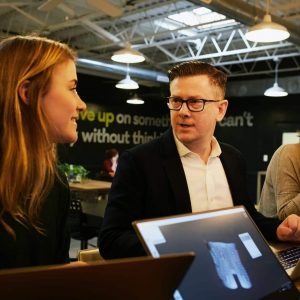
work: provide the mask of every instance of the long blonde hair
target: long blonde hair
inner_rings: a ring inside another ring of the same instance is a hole
[[[4,215],[8,214],[19,222],[33,227],[40,231],[40,225],[39,214],[42,202],[48,194],[57,175],[56,165],[57,161],[56,146],[52,143],[48,133],[49,124],[43,111],[42,98],[48,91],[54,66],[69,59],[75,60],[75,53],[65,44],[45,38],[33,36],[17,36],[4,39],[0,43],[0,137],[1,141],[0,148],[0,223],[8,232],[14,236],[14,230],[4,221]],[[28,104],[21,100],[18,94],[19,87],[26,80],[30,81],[27,95]]]

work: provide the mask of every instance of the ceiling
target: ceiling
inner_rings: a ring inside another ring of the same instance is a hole
[[[128,66],[113,62],[110,58],[114,51],[119,50],[129,41],[134,49],[138,50],[144,54],[146,61],[134,65],[130,65],[129,69],[131,76],[137,79],[140,84],[151,86],[159,85],[165,83],[168,68],[176,63],[196,59],[206,61],[222,68],[232,80],[243,80],[253,78],[273,78],[275,65],[274,58],[280,58],[279,73],[285,76],[294,76],[299,74],[300,66],[300,0],[269,0],[269,10],[273,20],[287,27],[291,35],[287,41],[268,44],[258,44],[247,41],[244,35],[248,27],[262,18],[267,8],[267,1],[255,0],[194,0],[190,1],[152,0],[147,1],[135,0],[40,0],[6,1],[0,0],[0,28],[2,37],[18,34],[25,34],[35,32],[41,35],[65,42],[77,50],[79,58],[97,61],[96,65],[89,63],[85,60],[79,60],[78,65],[79,71],[117,80],[123,78]],[[202,6],[224,15],[229,19],[233,18],[235,22],[211,28],[209,23],[204,23],[202,29],[195,25],[186,25],[167,18],[169,15],[192,10]]]

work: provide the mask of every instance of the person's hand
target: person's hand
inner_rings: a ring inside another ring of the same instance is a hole
[[[276,231],[278,239],[282,241],[299,242],[300,242],[300,217],[294,214],[291,214],[293,215],[289,215],[277,228],[277,231]]]

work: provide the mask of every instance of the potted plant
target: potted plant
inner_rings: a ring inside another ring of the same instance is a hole
[[[80,182],[84,179],[86,179],[89,172],[89,171],[82,166],[83,165],[69,164],[65,163],[59,165],[60,170],[65,173],[69,182]]]

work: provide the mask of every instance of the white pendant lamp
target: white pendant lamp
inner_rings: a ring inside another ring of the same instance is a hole
[[[126,89],[138,89],[139,87],[138,83],[135,81],[131,79],[129,74],[127,74],[125,78],[121,80],[115,85],[117,87],[115,88]]]
[[[265,96],[272,97],[284,97],[288,95],[288,94],[284,89],[279,86],[277,82],[276,81],[272,87],[267,89],[264,94]]]
[[[133,104],[137,105],[140,104],[144,104],[144,100],[137,96],[139,95],[135,94],[134,93],[133,97],[130,98],[125,101],[129,104]]]
[[[272,97],[284,97],[288,95],[288,93],[282,88],[278,85],[278,70],[279,62],[281,62],[277,59],[278,60],[275,60],[276,65],[275,68],[275,81],[272,87],[268,88],[264,93],[265,96]]]
[[[125,89],[138,89],[139,87],[138,83],[130,78],[129,71],[129,66],[127,63],[127,72],[126,77],[118,82],[115,86],[116,88]]]
[[[140,52],[132,48],[130,43],[127,43],[125,48],[118,51],[113,54],[111,58],[114,61],[122,63],[136,63],[143,62],[145,59],[144,55]]]
[[[271,16],[269,13],[269,0],[267,0],[267,10],[262,22],[251,27],[245,35],[246,39],[250,41],[255,42],[268,43],[281,41],[287,39],[290,35],[286,27],[274,22],[272,22]]]

